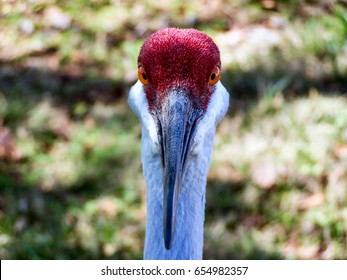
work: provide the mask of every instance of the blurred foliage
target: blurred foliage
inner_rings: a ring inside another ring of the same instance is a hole
[[[155,30],[169,26],[198,28],[212,36],[220,48],[223,66],[222,81],[231,93],[231,107],[228,115],[218,127],[211,169],[208,177],[204,257],[208,259],[347,259],[347,252],[347,86],[347,2],[335,0],[326,1],[224,0],[163,1],[81,0],[75,1],[55,0],[2,1],[0,7],[0,259],[142,259],[145,226],[145,188],[140,159],[140,125],[126,104],[127,91],[137,78],[136,59],[143,40]]]

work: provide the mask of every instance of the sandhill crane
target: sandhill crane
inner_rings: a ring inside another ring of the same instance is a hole
[[[139,119],[142,127],[142,163],[146,184],[147,216],[144,255],[144,259],[201,259],[203,247],[203,232],[206,185],[207,175],[211,156],[216,125],[226,113],[229,103],[229,94],[219,80],[221,64],[219,50],[211,38],[204,33],[194,29],[188,29],[167,28],[158,31],[150,36],[143,44],[138,59],[138,81],[131,89],[129,94],[128,103]]]

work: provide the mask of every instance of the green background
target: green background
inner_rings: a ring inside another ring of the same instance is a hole
[[[76,0],[0,1],[0,259],[142,259],[145,228],[145,187],[140,158],[140,125],[126,104],[128,90],[137,79],[137,56],[141,45],[146,37],[157,30],[168,26],[197,28],[209,34],[220,48],[222,59],[222,81],[231,95],[230,110],[218,127],[207,187],[204,259],[347,259],[347,231],[347,5],[346,1],[276,1],[272,0],[254,1],[247,0],[227,1],[128,1]]]

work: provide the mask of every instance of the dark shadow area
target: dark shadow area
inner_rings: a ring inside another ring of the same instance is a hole
[[[238,111],[247,111],[251,105],[264,98],[272,98],[277,94],[282,94],[285,99],[289,101],[294,100],[299,97],[308,96],[310,89],[317,90],[320,94],[331,95],[347,95],[347,80],[345,75],[322,75],[318,77],[309,77],[305,69],[304,63],[300,69],[292,70],[289,66],[287,70],[279,66],[270,72],[260,67],[248,72],[226,70],[222,75],[222,81],[224,85],[229,91],[231,98],[230,109]],[[279,65],[286,65],[287,61],[275,61]]]
[[[43,69],[23,66],[19,64],[10,64],[3,61],[0,64],[0,89],[5,96],[14,97],[18,95],[24,98],[40,100],[40,99],[49,97],[54,99],[58,105],[62,105],[68,108],[81,101],[88,103],[101,102],[106,103],[116,101],[125,96],[131,85],[120,82],[114,81],[100,77],[93,78],[82,75],[74,75],[70,74],[65,71],[59,71],[53,72],[48,69]],[[82,69],[77,72],[82,72]]]

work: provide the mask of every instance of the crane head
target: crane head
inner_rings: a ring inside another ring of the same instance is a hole
[[[143,126],[148,126],[148,134],[152,137],[155,148],[160,156],[164,191],[163,200],[163,236],[165,248],[169,250],[173,241],[175,225],[175,218],[182,182],[189,157],[195,144],[195,138],[199,124],[208,110],[211,97],[215,91],[220,77],[221,60],[218,48],[210,37],[204,33],[193,29],[166,28],[158,31],[150,36],[143,44],[138,59],[138,75],[139,83],[133,87],[140,88],[139,98],[145,101],[140,104],[130,93],[129,100],[130,106],[139,117]],[[154,124],[155,129],[150,128]]]

